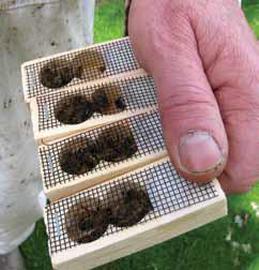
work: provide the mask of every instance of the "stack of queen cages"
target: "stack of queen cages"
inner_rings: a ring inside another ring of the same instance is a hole
[[[166,149],[159,114],[157,108],[156,88],[153,79],[142,70],[136,60],[129,39],[122,39],[25,63],[22,67],[22,72],[25,100],[30,106],[35,139],[39,146],[39,157],[44,190],[50,201],[45,210],[45,221],[49,238],[49,250],[54,269],[69,269],[78,270],[89,269],[151,246],[210,222],[225,215],[227,211],[225,196],[217,180],[201,185],[191,183],[179,176],[170,161]]]
[[[26,102],[28,102],[30,106],[35,139],[39,144],[49,142],[77,132],[81,130],[91,129],[97,126],[122,119],[132,115],[141,113],[156,105],[156,93],[153,79],[140,69],[134,55],[128,38],[123,39],[61,54],[54,56],[28,62],[22,65],[22,73],[24,94]]]

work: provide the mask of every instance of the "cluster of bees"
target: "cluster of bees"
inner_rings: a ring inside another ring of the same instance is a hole
[[[67,233],[71,240],[81,243],[86,243],[96,240],[104,234],[107,229],[109,224],[119,227],[126,227],[134,225],[144,218],[152,209],[152,205],[146,192],[139,187],[131,185],[132,186],[125,186],[123,190],[115,186],[113,189],[120,192],[116,196],[117,200],[110,202],[107,198],[105,201],[105,206],[100,206],[98,202],[91,204],[89,202],[79,203],[70,208],[65,217],[66,227]],[[88,172],[92,170],[98,165],[100,161],[117,162],[125,160],[133,156],[138,150],[134,137],[129,127],[121,127],[116,126],[105,130],[101,133],[95,141],[87,141],[84,146],[71,148],[63,153],[60,159],[60,165],[63,171],[69,174],[76,175],[80,175]],[[88,120],[94,113],[109,114],[111,110],[110,108],[114,107],[119,111],[125,110],[126,106],[123,96],[119,96],[111,102],[106,89],[102,88],[96,90],[92,95],[90,101],[82,95],[71,96],[64,99],[57,107],[55,112],[55,116],[62,124],[78,124]],[[43,67],[40,73],[40,81],[45,87],[54,89],[62,87],[68,84],[75,78],[80,78],[82,70],[81,66],[75,64],[73,59],[71,62],[67,61],[62,63],[62,68],[54,61]],[[103,65],[100,69],[101,73],[106,69]]]

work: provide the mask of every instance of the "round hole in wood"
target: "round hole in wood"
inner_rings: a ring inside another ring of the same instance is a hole
[[[121,227],[125,227],[132,226],[136,224],[142,220],[149,212],[153,210],[153,208],[147,193],[143,188],[138,185],[134,183],[124,183],[124,185],[119,185],[115,186],[113,191],[110,192],[115,193],[111,198],[117,198],[114,200],[110,200],[109,207],[109,215],[110,213],[109,223],[115,226]]]
[[[69,61],[65,60],[55,60],[53,61],[48,63],[44,65],[42,69],[40,71],[40,82],[41,82],[43,86],[53,89],[60,88],[66,85],[72,81],[75,76],[77,72],[73,67]]]
[[[94,113],[92,104],[91,102],[87,100],[87,98],[82,95],[72,95],[74,96],[69,96],[62,99],[57,103],[55,110],[55,116],[58,121],[64,124],[68,124],[72,125],[77,124],[84,122],[90,118],[93,114]]]
[[[69,174],[76,175],[80,175],[89,172],[97,166],[99,162],[100,161],[96,155],[93,155],[91,151],[86,147],[85,148],[77,149],[72,149],[69,151],[65,151],[61,156],[60,161],[60,165],[62,170]]]
[[[97,143],[100,153],[100,158],[106,161],[111,162],[117,162],[125,160],[133,156],[138,150],[134,137],[131,131],[129,126],[123,125],[118,125],[120,126],[115,126],[107,129],[103,131],[101,135],[98,138]]]
[[[94,204],[85,202],[83,203],[79,203],[71,207],[65,215],[65,224],[68,237],[73,241],[80,243],[88,243],[96,240],[104,234],[107,229],[108,225],[108,220],[107,211],[104,209],[98,207]],[[92,200],[94,199],[89,199]]]

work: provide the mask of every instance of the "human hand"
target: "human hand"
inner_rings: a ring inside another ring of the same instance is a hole
[[[154,77],[158,90],[159,107],[167,146],[170,156],[175,166],[182,175],[191,181],[205,182],[217,176],[224,190],[228,193],[247,192],[259,177],[259,53],[255,39],[236,0],[133,0],[129,17],[129,33],[137,57],[143,67]]]

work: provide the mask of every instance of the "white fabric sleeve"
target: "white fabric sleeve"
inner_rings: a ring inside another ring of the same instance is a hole
[[[94,0],[0,0],[0,61],[1,65],[0,80],[0,197],[0,255],[10,252],[29,236],[33,229],[33,224],[42,214],[38,197],[42,189],[38,164],[37,151],[33,136],[28,108],[23,99],[20,71],[20,66],[24,61],[84,46],[92,42],[94,5]]]

